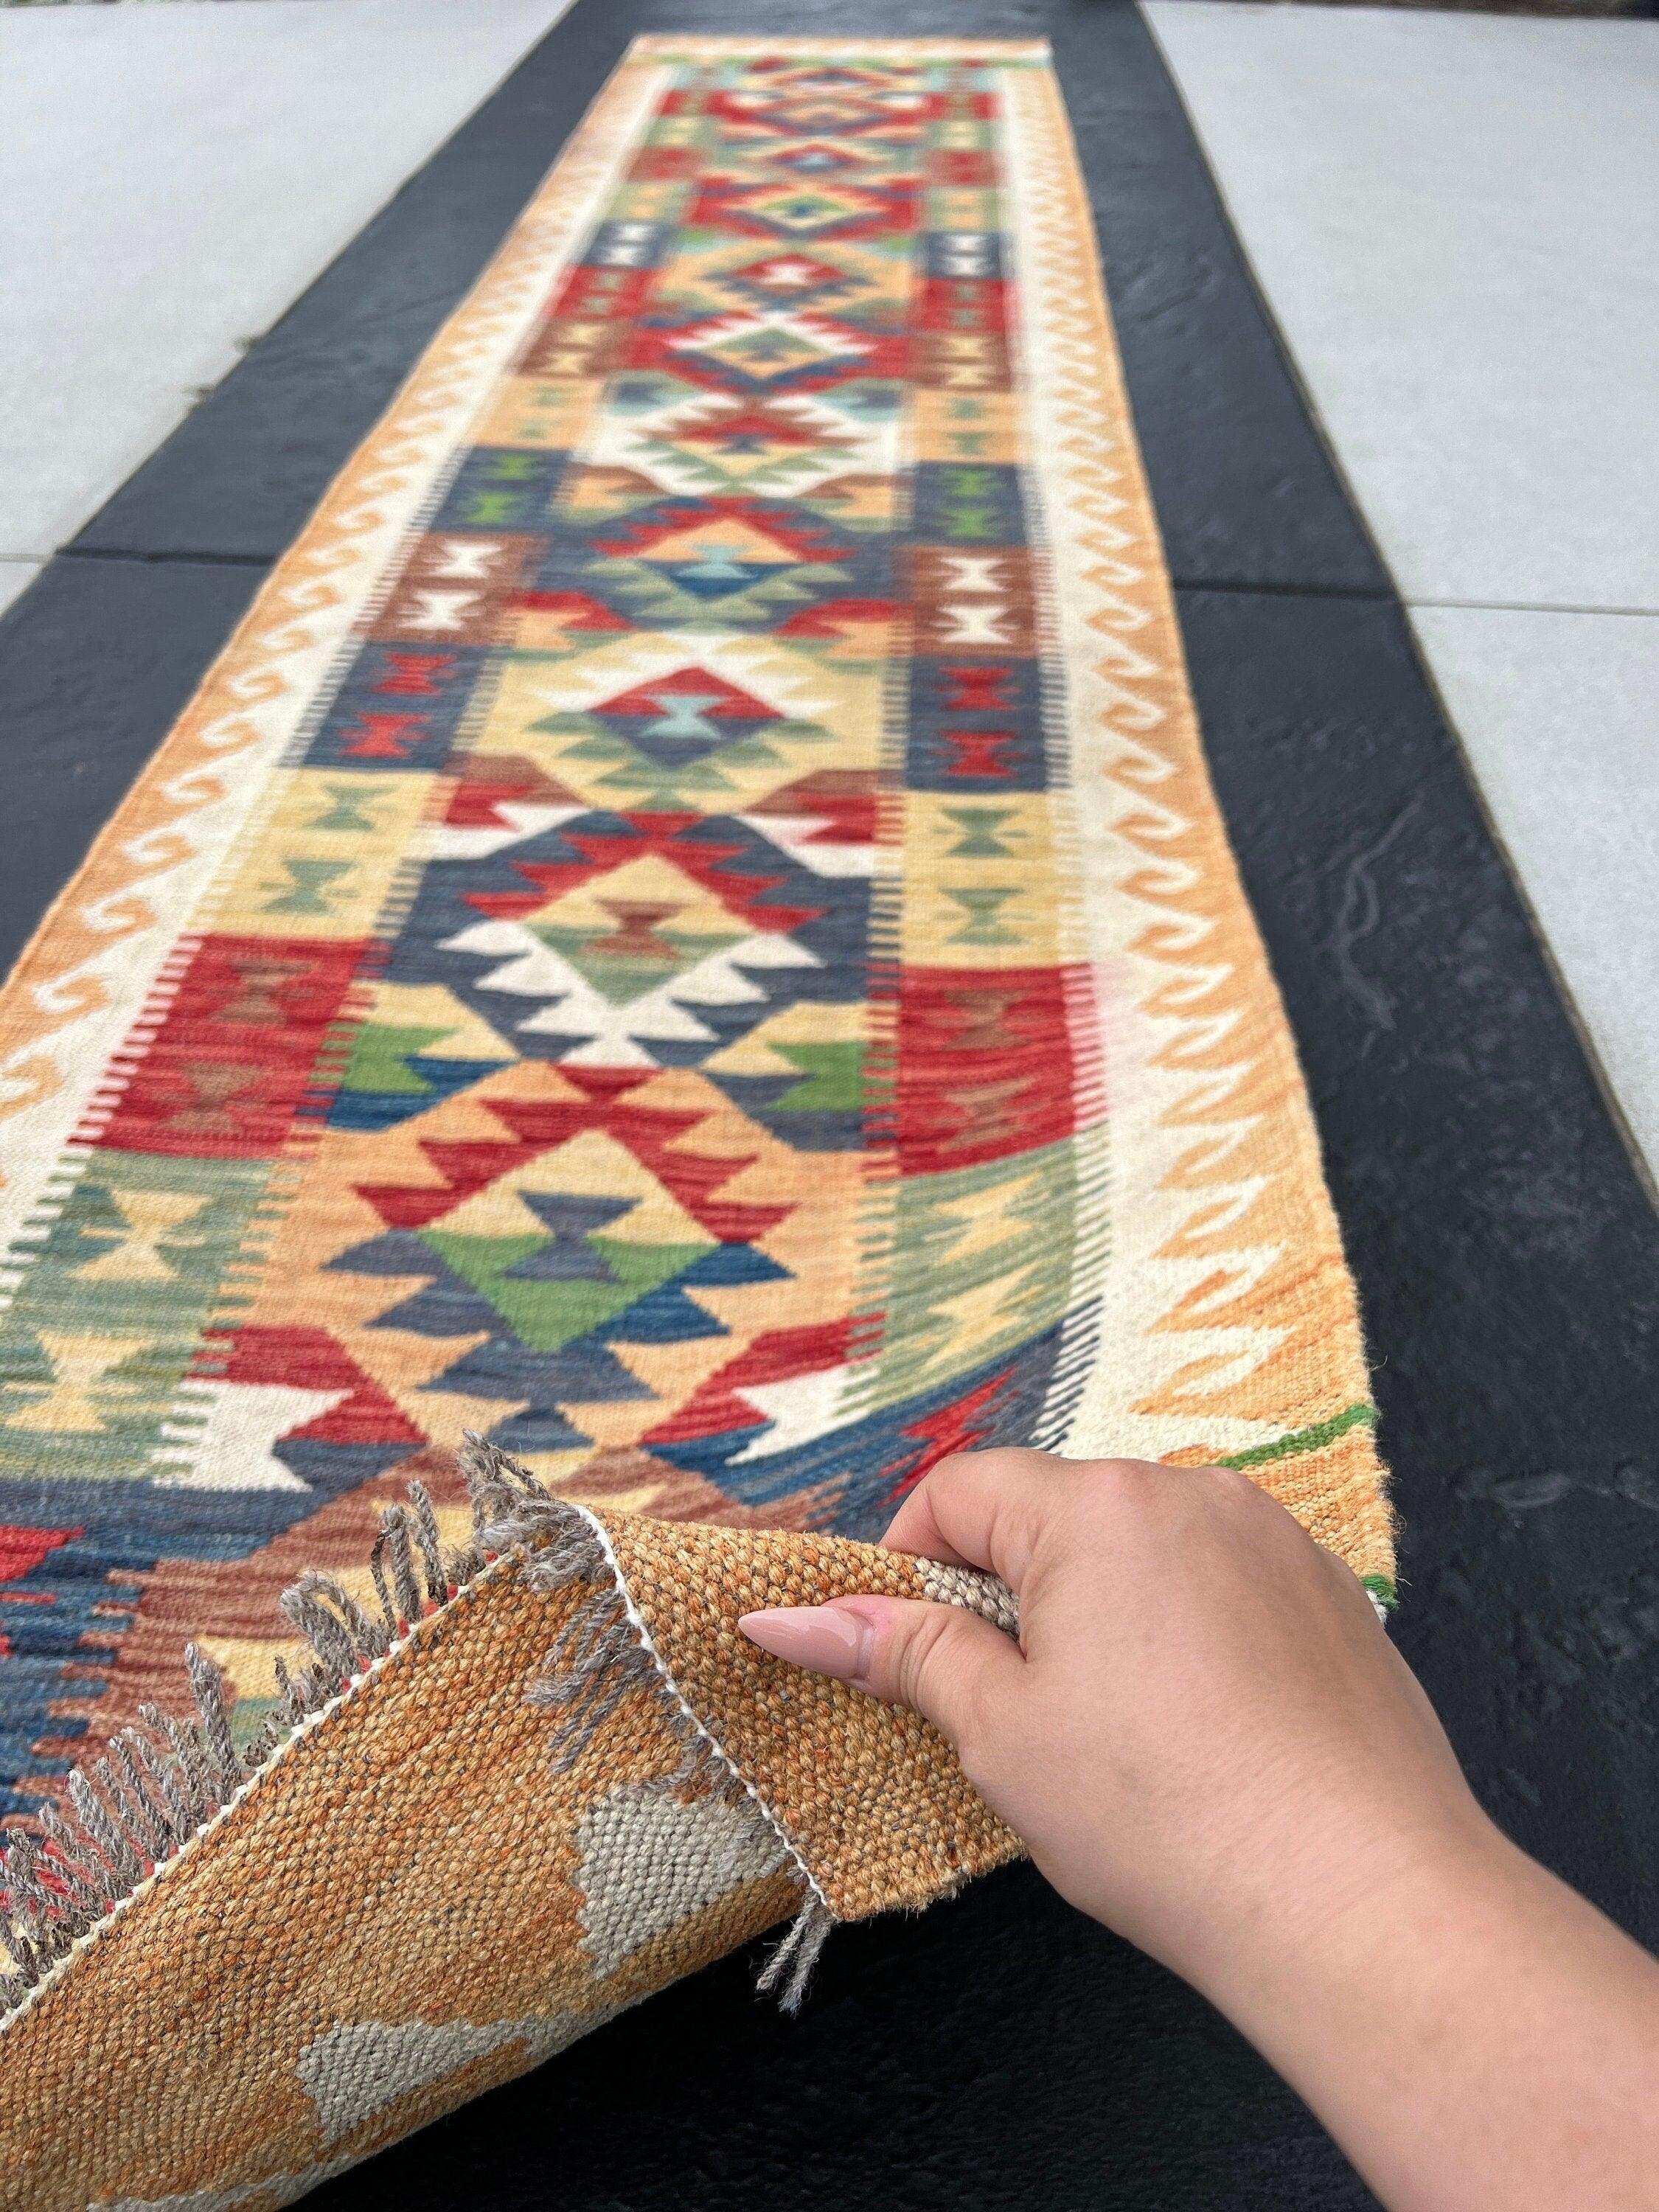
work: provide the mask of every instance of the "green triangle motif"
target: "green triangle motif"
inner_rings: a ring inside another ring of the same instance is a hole
[[[1010,945],[1020,942],[1018,933],[1002,924],[1000,910],[1018,895],[1014,886],[975,886],[969,887],[946,887],[945,895],[965,910],[966,921],[951,933],[950,943],[988,946]]]
[[[371,809],[384,794],[364,787],[362,784],[331,782],[324,787],[331,803],[325,811],[313,818],[307,825],[310,830],[336,833],[375,833],[380,826]]]
[[[715,812],[720,803],[742,792],[744,779],[757,769],[807,775],[817,763],[807,757],[835,745],[833,735],[815,723],[782,719],[764,725],[761,734],[735,739],[720,751],[668,763],[648,757],[624,734],[592,716],[560,714],[536,724],[538,731],[572,740],[565,748],[571,761],[606,769],[598,779],[603,788],[644,811],[673,811],[683,803]]]
[[[848,588],[851,573],[846,566],[826,562],[787,560],[729,564],[737,573],[719,596],[712,596],[706,584],[710,572],[676,560],[645,557],[626,560],[611,557],[591,564],[591,574],[607,596],[621,602],[641,628],[725,629],[736,624],[773,626],[790,615]]]
[[[450,1033],[447,1028],[402,1026],[366,1022],[353,1032],[349,1055],[340,1085],[342,1091],[395,1096],[428,1097],[434,1085],[408,1065],[410,1060]]]
[[[691,969],[710,956],[741,941],[745,932],[735,927],[729,932],[653,929],[652,950],[617,949],[617,933],[601,933],[599,929],[539,923],[530,926],[539,940],[562,956],[596,989],[612,1004],[625,1005]]]
[[[954,805],[945,808],[945,814],[962,833],[960,841],[950,848],[951,857],[976,858],[1014,858],[1004,837],[1004,825],[1017,817],[1018,810],[1011,806],[981,806]]]
[[[312,857],[283,857],[280,863],[288,871],[289,880],[286,884],[270,881],[261,887],[274,895],[266,899],[260,911],[270,914],[310,917],[327,917],[335,911],[329,894],[340,878],[350,875],[352,862]]]
[[[467,1236],[428,1228],[419,1232],[422,1241],[500,1315],[519,1340],[533,1351],[551,1352],[599,1328],[700,1258],[714,1243],[651,1245],[595,1235],[586,1240],[602,1264],[602,1273],[590,1279],[540,1279],[516,1272],[554,1243],[554,1238],[536,1234],[506,1237]]]
[[[799,1070],[807,1079],[778,1098],[772,1110],[781,1113],[798,1112],[857,1113],[865,1101],[862,1075],[865,1048],[860,1041],[812,1044],[779,1043],[772,1048]]]

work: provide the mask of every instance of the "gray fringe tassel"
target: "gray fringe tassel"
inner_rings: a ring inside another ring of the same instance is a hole
[[[551,1752],[554,1771],[568,1771],[624,1697],[638,1689],[651,1693],[684,1751],[661,1785],[742,1794],[745,1786],[677,1696],[632,1620],[605,1548],[587,1516],[550,1496],[530,1472],[469,1431],[459,1458],[475,1523],[471,1543],[445,1558],[430,1496],[419,1482],[410,1484],[407,1504],[386,1507],[370,1559],[378,1618],[328,1575],[307,1572],[281,1597],[280,1612],[311,1649],[312,1663],[295,1677],[277,1658],[278,1705],[243,1752],[235,1747],[216,1666],[192,1643],[183,1656],[197,1710],[187,1720],[143,1705],[137,1723],[111,1738],[101,1758],[69,1776],[66,1808],[48,1802],[30,1830],[0,1830],[0,1936],[13,1968],[0,1972],[0,2017],[12,2013],[78,1942],[208,1825],[313,1715],[346,1691],[430,1613],[459,1595],[495,1557],[522,1550],[520,1570],[532,1589],[548,1593],[578,1582],[593,1586],[562,1628],[527,1697],[554,1717]],[[834,1917],[810,1886],[800,1912],[759,1978],[761,1990],[780,1989],[783,2009],[795,2011]]]
[[[497,1553],[529,1546],[521,1571],[532,1589],[548,1594],[577,1582],[592,1585],[592,1593],[571,1615],[550,1649],[541,1673],[526,1693],[531,1703],[556,1717],[552,1734],[553,1771],[567,1772],[578,1762],[597,1731],[630,1692],[642,1689],[655,1698],[661,1715],[683,1747],[683,1757],[663,1786],[673,1788],[696,1782],[740,1793],[743,1784],[675,1692],[629,1614],[618,1578],[591,1519],[577,1509],[549,1495],[527,1470],[469,1431],[459,1462],[472,1497],[488,1501],[491,1512],[479,1539],[487,1550]]]
[[[777,1944],[757,1980],[757,1989],[764,1994],[778,1990],[781,2009],[792,2015],[799,2009],[809,1982],[835,1920],[816,1891],[809,1890],[799,1911],[783,1939]]]
[[[84,1934],[179,1849],[244,1779],[242,1764],[231,1741],[217,1669],[192,1644],[184,1656],[197,1706],[193,1720],[165,1719],[151,1706],[142,1708],[138,1723],[112,1738],[102,1758],[68,1778],[69,1812],[54,1804],[42,1809],[35,1833],[15,1832],[0,1863],[0,1936],[11,1957],[12,1970],[0,1974],[0,2011],[10,2011]]]
[[[628,1693],[642,1690],[655,1699],[659,1714],[684,1747],[681,1759],[660,1785],[669,1790],[692,1785],[738,1800],[748,1788],[676,1692],[629,1613],[618,1577],[589,1517],[546,1493],[533,1476],[503,1453],[469,1433],[459,1459],[471,1493],[499,1500],[500,1516],[485,1525],[480,1540],[493,1552],[532,1544],[523,1571],[532,1589],[550,1592],[577,1581],[595,1586],[562,1630],[527,1696],[532,1703],[557,1716],[552,1740],[553,1771],[563,1773],[576,1765],[599,1728]],[[808,1885],[798,1915],[757,1979],[761,1992],[777,1991],[783,2011],[797,2012],[835,1918],[817,1888]]]
[[[311,1650],[312,1663],[295,1678],[276,1660],[279,1705],[243,1752],[232,1736],[218,1669],[193,1644],[183,1654],[196,1711],[187,1720],[143,1705],[137,1723],[112,1737],[100,1758],[69,1777],[66,1807],[48,1803],[37,1816],[34,1832],[9,1829],[0,1861],[0,1939],[12,1960],[12,1971],[0,1972],[0,2016],[11,2012],[86,1933],[128,1898],[219,1813],[306,1722],[359,1678],[420,1620],[483,1570],[487,1554],[476,1533],[501,1514],[504,1497],[499,1481],[472,1492],[476,1538],[464,1552],[446,1560],[429,1494],[417,1481],[409,1486],[407,1504],[386,1508],[369,1563],[380,1605],[378,1616],[365,1610],[332,1577],[308,1572],[282,1595],[279,1610]]]

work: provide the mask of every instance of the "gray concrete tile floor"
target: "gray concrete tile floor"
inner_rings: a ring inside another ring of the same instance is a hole
[[[1412,620],[1454,726],[1462,733],[1491,817],[1521,877],[1536,919],[1632,1132],[1659,1169],[1659,617],[1597,612],[1424,606],[1412,610]]]
[[[270,0],[256,8],[183,1],[160,8],[71,7],[0,11],[0,206],[8,210],[5,284],[0,288],[0,605],[97,509],[562,14],[569,0]]]
[[[0,561],[0,613],[34,580],[39,571],[39,562],[27,561]]]
[[[1650,1170],[1659,1169],[1659,902],[1651,888],[1659,823],[1659,23],[1553,21],[1382,9],[1239,5],[1233,0],[1149,0],[1145,10],[1178,84],[1255,273],[1351,489],[1394,575],[1482,796],[1622,1114]]]

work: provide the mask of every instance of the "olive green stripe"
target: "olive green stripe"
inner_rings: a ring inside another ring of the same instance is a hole
[[[1241,1470],[1322,1448],[1356,1426],[1375,1427],[1376,1411],[1369,1403],[1360,1402],[1325,1420],[1268,1443],[1221,1458],[1217,1464]],[[1398,1604],[1395,1585],[1390,1577],[1373,1572],[1361,1577],[1366,1588],[1385,1608],[1393,1610]]]
[[[1217,1465],[1241,1470],[1319,1449],[1354,1427],[1376,1425],[1376,1409],[1368,1403],[1358,1402],[1326,1420],[1267,1443],[1218,1459]]]

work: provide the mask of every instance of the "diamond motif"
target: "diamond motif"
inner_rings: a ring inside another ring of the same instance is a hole
[[[774,710],[733,684],[696,667],[687,666],[667,677],[614,696],[592,711],[649,758],[663,765],[695,763],[719,748],[754,733],[757,726],[775,719]]]
[[[727,273],[720,281],[725,288],[761,306],[808,306],[832,297],[842,297],[868,289],[867,280],[825,262],[805,255],[785,253],[766,257]]]
[[[738,313],[677,334],[669,341],[672,350],[716,365],[742,382],[756,386],[783,382],[808,369],[818,374],[830,368],[854,369],[872,349],[872,341],[847,326],[780,312]]]
[[[849,224],[859,223],[883,210],[882,198],[850,184],[838,185],[763,185],[742,196],[742,210],[749,219],[771,228],[787,237],[803,239],[829,234]]]
[[[867,167],[866,158],[846,148],[823,143],[810,143],[803,146],[786,148],[770,155],[771,166],[785,168],[798,175],[815,178],[841,174]]]
[[[523,922],[543,944],[560,953],[612,1004],[626,1004],[672,980],[750,934],[722,906],[665,859],[652,856],[633,861],[556,901]]]

